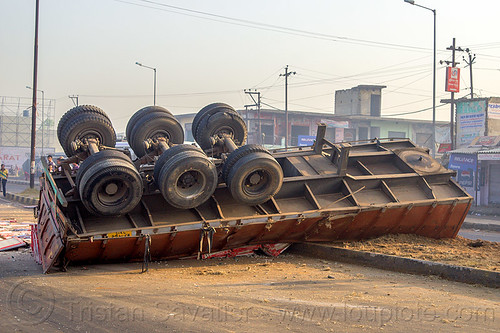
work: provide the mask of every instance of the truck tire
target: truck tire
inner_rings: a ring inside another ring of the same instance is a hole
[[[159,137],[164,137],[168,139],[170,143],[179,144],[184,143],[184,133],[181,125],[175,118],[164,112],[154,112],[149,114],[148,114],[138,120],[131,130],[131,134],[128,140],[130,146],[137,156],[140,158],[147,154],[146,148],[144,146],[144,141],[148,139],[155,139]]]
[[[143,117],[151,113],[158,112],[162,112],[167,114],[173,117],[172,113],[170,111],[163,107],[159,106],[147,106],[143,108],[134,113],[130,119],[129,120],[126,127],[126,137],[127,141],[131,134],[131,132],[135,124],[136,123]]]
[[[75,152],[71,144],[75,140],[85,141],[85,139],[93,138],[98,140],[99,144],[111,147],[114,147],[116,143],[116,134],[109,119],[102,115],[94,113],[81,113],[67,120],[61,129],[61,138],[60,142],[63,149],[67,156],[69,157],[75,154]]]
[[[85,170],[80,179],[78,186],[79,193],[83,204],[88,211],[93,215],[116,216],[125,214],[133,210],[141,200],[143,193],[143,186],[142,179],[132,163],[119,158],[102,158]]]
[[[171,205],[177,208],[186,209],[197,207],[209,199],[216,189],[218,180],[216,166],[203,153],[189,150],[178,153],[167,161],[164,164],[160,173],[159,182],[159,188],[166,201]]]
[[[246,155],[258,152],[266,153],[271,155],[269,151],[261,145],[253,144],[249,144],[242,146],[232,152],[227,158],[224,163],[222,170],[222,178],[227,184],[227,179],[229,172],[237,161]]]
[[[62,129],[67,121],[70,119],[83,113],[93,113],[104,116],[108,120],[111,125],[109,118],[105,112],[97,106],[89,105],[80,105],[71,109],[64,114],[59,121],[57,129],[57,136],[60,143],[61,143],[61,135]]]
[[[113,150],[103,150],[95,154],[91,155],[82,162],[79,167],[76,174],[75,185],[76,183],[77,187],[80,182],[82,176],[86,171],[89,168],[100,160],[105,159],[121,159],[126,161],[132,163],[131,159],[125,154],[119,151]]]
[[[218,136],[229,135],[238,147],[245,143],[247,136],[247,131],[245,123],[239,114],[230,112],[219,112],[210,116],[211,117],[206,116],[202,119],[197,127],[195,139],[196,141],[202,149],[210,149],[212,146],[211,136]]]
[[[154,179],[159,187],[159,183],[160,173],[162,168],[166,161],[167,161],[177,154],[184,151],[194,151],[199,152],[203,154],[203,151],[199,148],[193,145],[187,144],[180,144],[169,148],[169,149],[162,153],[154,165]]]
[[[205,116],[209,117],[214,114],[220,112],[230,112],[237,113],[234,109],[234,108],[229,105],[225,103],[212,103],[202,108],[195,116],[192,123],[191,129],[193,137],[195,137],[197,128],[200,122]]]
[[[242,157],[235,163],[229,172],[227,182],[227,186],[234,199],[241,203],[252,205],[262,204],[267,201],[280,190],[283,180],[283,172],[278,162],[271,155],[261,152],[256,152]]]

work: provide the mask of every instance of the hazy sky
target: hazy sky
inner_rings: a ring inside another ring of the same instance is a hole
[[[242,89],[253,88],[262,92],[263,102],[277,108],[284,108],[284,79],[279,75],[287,64],[297,74],[289,78],[289,109],[319,112],[333,112],[334,91],[362,84],[386,85],[382,98],[382,114],[387,115],[421,110],[432,106],[432,72],[433,12],[406,3],[402,0],[312,0],[306,1],[284,0],[251,1],[221,0],[148,1],[136,0],[40,0],[39,57],[39,89],[45,90],[45,97],[56,99],[56,115],[57,119],[73,105],[67,95],[79,95],[80,104],[93,104],[105,109],[118,132],[123,130],[130,115],[140,108],[153,102],[153,71],[135,65],[136,60],[158,69],[157,104],[167,107],[175,114],[195,112],[210,102],[226,102],[238,109],[251,102]],[[474,70],[474,93],[481,97],[500,96],[500,68],[499,1],[416,0],[418,4],[437,9],[437,60],[449,60],[452,52],[445,50],[456,36],[458,46],[470,48],[476,55]],[[0,0],[0,96],[31,97],[31,92],[24,87],[32,85],[35,0]],[[444,90],[444,66],[438,64],[437,81],[437,100],[450,97]],[[469,68],[464,68],[462,75],[460,96],[470,93]],[[449,120],[449,106],[437,108],[437,120]],[[414,118],[431,119],[431,110],[407,116]],[[458,52],[456,59],[466,66]]]

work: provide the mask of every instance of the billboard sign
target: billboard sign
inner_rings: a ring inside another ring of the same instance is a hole
[[[470,195],[474,196],[474,183],[475,175],[477,171],[477,159],[475,154],[454,154],[452,153],[450,157],[448,168],[457,171],[457,175],[456,178],[458,182]]]
[[[0,162],[6,165],[7,168],[14,168],[16,165],[18,168],[22,168],[22,164],[28,159],[30,158],[30,154],[31,150],[27,147],[0,147]]]
[[[488,103],[488,118],[493,119],[500,119],[500,104],[498,103]]]
[[[460,68],[454,67],[447,67],[446,70],[446,80],[445,91],[450,92],[454,92],[458,93],[460,90]]]
[[[439,146],[438,153],[444,153],[448,151],[451,151],[451,143],[440,143]]]
[[[316,138],[315,136],[298,135],[298,146],[311,146],[313,145]]]
[[[485,135],[486,104],[486,100],[461,102],[457,103],[457,146],[461,147],[462,146],[468,145],[477,137]]]
[[[478,154],[478,160],[488,160],[492,161],[492,160],[496,161],[500,161],[500,153],[485,153],[483,154]]]

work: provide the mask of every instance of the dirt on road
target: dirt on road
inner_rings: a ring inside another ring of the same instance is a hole
[[[289,254],[274,258],[260,256],[225,259],[198,260],[180,260],[150,263],[150,271],[141,275],[141,263],[70,266],[68,272],[59,272],[43,275],[28,253],[22,252],[0,253],[0,278],[0,331],[38,332],[42,331],[83,332],[145,331],[152,332],[339,332],[363,332],[383,331],[392,332],[458,332],[495,332],[498,328],[500,301],[499,290],[442,280],[436,277],[415,276]]]
[[[379,253],[431,261],[495,271],[500,271],[500,243],[481,240],[474,241],[458,236],[454,239],[433,239],[415,235],[403,234],[397,235],[387,235],[373,239],[353,242],[339,242],[331,243],[336,246],[348,249]]]

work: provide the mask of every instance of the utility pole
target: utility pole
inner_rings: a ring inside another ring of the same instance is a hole
[[[278,75],[280,76],[284,76],[285,78],[285,124],[286,128],[285,135],[285,148],[288,148],[289,136],[289,128],[288,109],[287,96],[288,76],[293,75],[297,74],[295,73],[297,72],[288,72],[288,64],[285,68],[285,73],[283,74]]]
[[[472,66],[475,61],[476,57],[476,55],[471,53],[469,48],[466,48],[465,51],[468,55],[468,60],[467,60],[464,55],[463,59],[468,66],[469,66],[470,72],[470,79],[471,99],[474,98],[473,89],[473,75]]]
[[[451,97],[450,120],[450,131],[451,147],[452,151],[455,147],[455,113],[454,92],[451,92]],[[460,63],[455,61],[455,52],[458,51],[463,52],[464,50],[460,47],[456,48],[456,40],[457,39],[453,38],[451,46],[446,49],[452,51],[452,60],[450,61],[440,61],[440,63],[445,63],[454,67]]]
[[[38,51],[38,37],[39,15],[39,0],[36,0],[35,21],[34,53],[33,81],[33,85],[32,106],[32,117],[31,140],[30,165],[30,188],[34,188],[35,172],[35,168],[36,164],[35,159],[36,133],[36,117],[37,109],[36,111],[37,101],[37,83]]]
[[[261,108],[261,93],[256,90],[254,91],[249,90],[251,89],[245,89],[244,92],[250,96],[254,103],[253,105],[244,105],[247,109],[246,114],[247,112],[247,119],[248,117],[248,107],[253,107],[253,106],[257,107],[258,115],[258,138],[257,142],[262,145],[262,139],[261,118],[261,112],[260,114]],[[257,100],[255,100],[254,95],[257,95]]]
[[[69,96],[68,96],[72,101],[75,106],[78,106],[79,104],[78,97],[80,96],[76,95],[71,95]]]
[[[44,102],[45,98],[44,97],[44,90],[42,90],[38,89],[38,91],[42,93],[42,107],[41,126],[41,156],[45,155],[44,154],[44,123],[45,119],[44,110],[45,112]],[[32,89],[30,86],[26,86],[26,88],[31,90]]]

